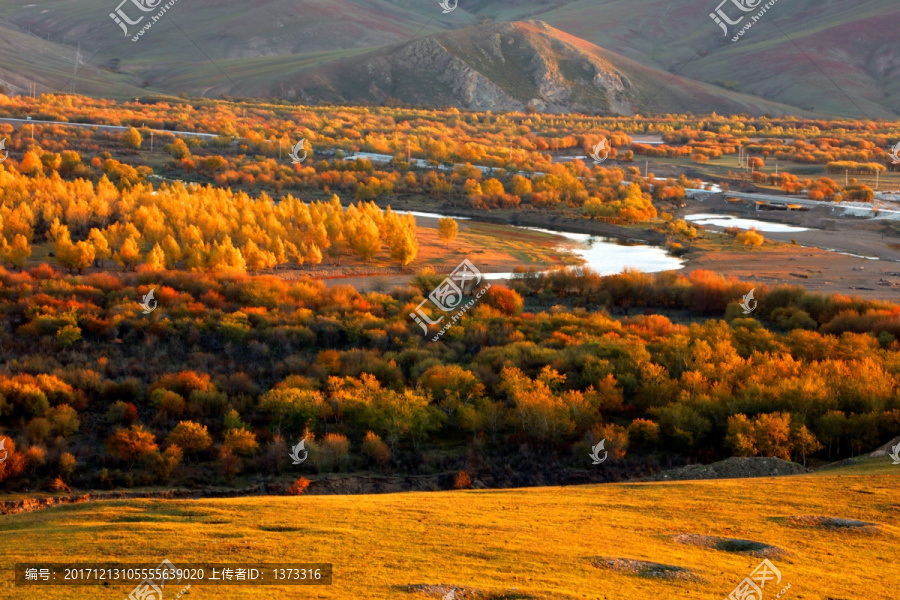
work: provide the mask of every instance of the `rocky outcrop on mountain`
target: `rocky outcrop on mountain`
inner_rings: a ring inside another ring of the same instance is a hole
[[[403,70],[417,70],[423,73],[431,73],[448,86],[456,102],[448,102],[465,108],[499,110],[521,110],[525,108],[522,103],[513,98],[495,83],[454,54],[436,38],[427,38],[408,45],[398,56],[398,62]],[[410,90],[416,96],[416,90]]]
[[[381,101],[391,98],[415,104],[454,106],[462,109],[504,111],[522,111],[531,106],[538,111],[551,113],[580,112],[594,114],[634,114],[631,98],[633,87],[627,77],[602,56],[603,50],[539,22],[513,22],[471,27],[432,37],[422,38],[401,47],[385,66],[383,56],[370,57],[363,68],[372,81],[366,91],[372,100]]]

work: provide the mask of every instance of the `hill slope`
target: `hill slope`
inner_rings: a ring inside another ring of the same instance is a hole
[[[74,78],[77,48],[44,39],[15,27],[0,24],[0,85],[12,94],[30,94],[34,83],[37,93],[75,92],[88,95],[123,97],[133,97],[143,92],[140,86],[141,81],[137,76],[121,73],[89,63],[91,57],[83,51],[79,54],[78,76]]]
[[[467,0],[450,14],[442,14],[436,0],[269,0],[253,3],[230,0],[195,0],[177,3],[137,44],[124,37],[108,15],[114,7],[106,0],[50,0],[39,5],[0,0],[0,16],[30,34],[20,39],[0,34],[0,55],[29,89],[33,81],[45,92],[67,87],[66,68],[53,75],[45,68],[60,59],[26,60],[46,55],[46,42],[59,44],[58,57],[73,55],[77,42],[91,66],[116,83],[109,95],[132,97],[135,84],[168,93],[232,94],[331,101],[364,99],[381,102],[389,96],[428,105],[484,106],[496,110],[524,107],[534,99],[552,109],[626,112],[649,101],[655,90],[664,90],[651,102],[657,112],[783,112],[786,105],[791,112],[893,119],[900,111],[900,41],[894,32],[900,27],[900,5],[890,0],[795,0],[777,3],[737,44],[724,37],[709,15],[717,3],[706,0],[642,0]],[[539,19],[556,30],[525,32],[522,20]],[[475,27],[489,21],[508,27],[507,33]],[[597,71],[613,77],[598,86],[592,80]],[[526,71],[502,71],[503,59]],[[502,52],[488,35],[503,37]],[[667,85],[671,72],[682,77]],[[451,69],[444,76],[435,67]],[[534,62],[524,55],[534,50]]]
[[[900,58],[900,40],[895,33],[900,27],[900,5],[890,0],[797,0],[777,2],[739,42],[732,43],[708,16],[719,2],[704,0],[645,0],[641,2],[580,0],[566,3],[541,14],[540,18],[553,26],[648,65],[677,72],[702,81],[726,83],[730,88],[775,101],[827,113],[876,118],[895,118],[900,112],[900,79],[897,75]]]
[[[899,476],[884,458],[871,473],[858,474],[839,472],[768,479],[597,485],[567,487],[354,496],[272,497],[183,501],[117,501],[69,506],[34,513],[0,516],[0,525],[15,532],[17,543],[8,545],[3,566],[29,561],[53,561],[157,563],[166,557],[177,566],[198,561],[254,563],[333,562],[334,584],[310,589],[287,587],[230,587],[220,591],[197,583],[189,596],[277,600],[305,596],[323,598],[439,598],[442,593],[482,591],[484,599],[665,598],[679,599],[724,598],[767,556],[783,575],[779,585],[764,589],[768,598],[790,583],[786,598],[859,598],[889,600],[900,594],[900,573],[893,561],[900,520],[895,492]],[[40,587],[40,597],[49,600],[92,598],[121,600],[134,586]],[[647,575],[634,574],[622,560],[607,567],[607,559],[639,560],[685,569],[681,571],[651,569]],[[0,598],[24,597],[7,576],[0,584]],[[869,522],[875,527],[854,527],[852,521],[822,521],[816,515]]]
[[[758,99],[662,72],[598,47],[538,21],[478,25],[352,56],[320,55],[217,62],[220,74],[201,64],[183,65],[170,70],[155,69],[147,76],[154,85],[166,90],[186,89],[195,94],[214,92],[241,95],[243,90],[255,90],[262,95],[339,103],[363,101],[381,103],[391,98],[407,103],[478,110],[521,111],[530,105],[545,113],[576,112],[607,114],[631,114],[641,111],[784,113],[793,111],[790,107]]]

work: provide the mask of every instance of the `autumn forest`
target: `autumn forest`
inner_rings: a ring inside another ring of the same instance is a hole
[[[751,284],[704,270],[649,275],[634,271],[603,277],[589,271],[525,269],[492,289],[436,344],[409,317],[446,274],[418,264],[421,230],[414,215],[390,207],[399,200],[429,207],[551,215],[653,231],[676,253],[705,232],[670,215],[700,179],[683,173],[657,177],[646,171],[645,159],[678,158],[698,167],[721,156],[748,155],[747,164],[719,182],[726,187],[753,183],[830,202],[873,200],[873,189],[854,178],[838,184],[828,173],[893,174],[884,146],[900,133],[894,123],[682,116],[619,118],[478,113],[392,108],[298,107],[247,101],[143,98],[124,103],[50,94],[39,99],[0,96],[5,113],[35,122],[0,123],[10,157],[0,165],[0,354],[0,414],[10,459],[0,464],[0,482],[8,489],[132,488],[159,485],[236,485],[263,476],[290,481],[289,448],[305,438],[313,473],[373,471],[388,474],[457,473],[458,488],[492,469],[498,486],[513,480],[517,467],[504,458],[528,448],[568,467],[582,466],[591,446],[602,439],[624,467],[618,477],[671,465],[736,456],[773,456],[806,464],[849,457],[871,449],[900,434],[900,306],[888,302],[814,293],[797,286]],[[373,292],[317,278],[311,269],[320,265],[370,264],[374,259],[406,279]],[[596,166],[584,156],[607,135],[614,164]],[[440,238],[449,248],[457,234],[457,222],[442,218]],[[753,288],[760,308],[750,317],[737,304]],[[309,157],[293,164],[287,153],[302,137]],[[738,238],[742,246],[761,247],[763,236],[751,231]],[[140,303],[152,289],[158,307],[147,314]],[[663,144],[646,145],[631,136],[662,135]],[[92,123],[85,128],[36,121]],[[784,165],[777,174],[762,170],[776,161]],[[388,155],[382,162],[356,154]]]

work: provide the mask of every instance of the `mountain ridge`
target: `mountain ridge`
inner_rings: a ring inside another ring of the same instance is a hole
[[[900,7],[885,0],[799,0],[778,4],[738,43],[732,45],[708,16],[716,2],[684,0],[677,5],[659,0],[641,2],[568,0],[472,0],[443,15],[438,7],[405,0],[267,0],[251,5],[232,0],[199,0],[178,4],[137,44],[124,37],[108,16],[113,7],[107,0],[85,0],[76,6],[66,0],[27,5],[0,0],[0,80],[11,82],[16,93],[36,82],[39,93],[71,90],[72,58],[79,43],[87,63],[80,71],[76,92],[122,98],[144,93],[252,96],[315,102],[379,103],[396,101],[418,105],[500,110],[568,111],[611,114],[700,112],[817,115],[894,118],[900,110],[900,44],[892,34],[900,24]],[[516,70],[503,72],[504,61],[516,63]]]

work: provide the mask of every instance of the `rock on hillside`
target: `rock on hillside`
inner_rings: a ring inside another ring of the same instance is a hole
[[[371,53],[310,70],[279,86],[272,93],[306,95],[336,102],[358,100],[380,103],[393,99],[406,103],[431,106],[452,106],[462,109],[502,111],[522,111],[531,106],[543,113],[633,114],[637,104],[635,87],[624,72],[613,63],[618,60],[627,60],[539,21],[499,23],[469,27],[419,39],[403,45],[381,48]]]
[[[522,110],[530,105],[542,112],[572,112],[632,113],[629,94],[633,87],[625,76],[600,55],[598,48],[553,28],[540,21],[535,22],[501,23],[479,28],[469,28],[437,37],[420,40],[402,50],[396,62],[403,68],[415,69],[425,78],[446,86],[453,95],[446,100],[456,99],[466,108],[477,110]]]
[[[402,103],[423,106],[454,107],[467,110],[522,111],[531,107],[542,113],[568,113],[633,115],[638,112],[706,112],[759,114],[763,111],[783,115],[783,107],[649,67],[536,20],[477,25],[417,39],[406,44],[381,47],[371,52],[305,68],[268,81],[272,96],[333,102]]]
[[[900,445],[900,436],[898,436],[874,451],[868,456],[875,458],[886,456],[898,445]]]
[[[797,463],[790,462],[777,458],[751,458],[733,457],[722,461],[708,465],[691,465],[661,472],[649,477],[640,479],[643,481],[665,481],[767,477],[802,474],[810,471]]]

